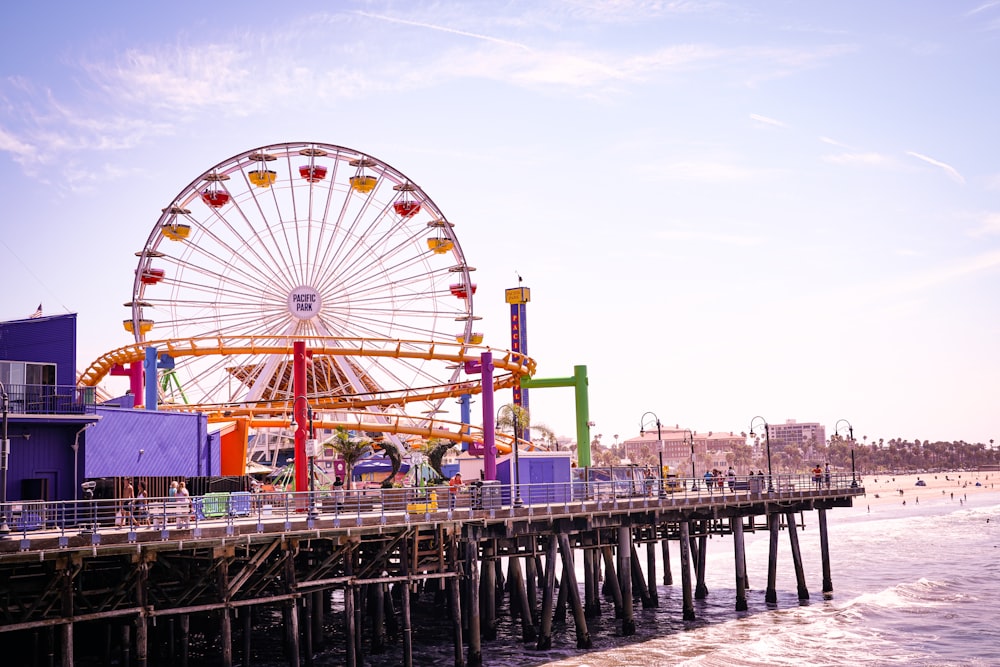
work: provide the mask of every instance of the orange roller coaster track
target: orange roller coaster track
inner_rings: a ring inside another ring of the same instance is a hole
[[[537,362],[523,354],[463,343],[414,340],[312,336],[258,336],[195,337],[135,343],[112,350],[96,359],[79,378],[80,386],[96,386],[110,371],[113,366],[142,361],[149,346],[177,358],[195,356],[273,355],[292,356],[294,340],[304,340],[314,358],[322,355],[423,359],[463,364],[479,362],[483,352],[494,352],[494,369],[510,373],[494,376],[493,391],[514,385],[523,376],[532,376]],[[348,410],[377,406],[398,408],[402,404],[420,401],[436,400],[482,392],[481,382],[476,379],[430,387],[394,389],[360,395],[309,396],[310,405],[316,410]],[[275,418],[274,413],[288,411],[289,401],[269,401],[246,404],[220,405],[216,404],[162,405],[160,409],[205,412],[212,422],[237,417],[249,418],[253,426],[288,426],[288,418]],[[368,417],[378,414],[384,418],[394,418],[389,414],[368,412]],[[374,424],[369,430],[386,430],[384,422],[379,429]],[[401,414],[400,419],[416,420]]]

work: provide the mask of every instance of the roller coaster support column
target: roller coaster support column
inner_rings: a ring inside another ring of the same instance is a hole
[[[465,433],[471,432],[471,394],[464,394],[460,396],[459,402],[460,404],[461,424],[465,425],[463,429]],[[468,449],[468,443],[464,441],[462,443],[462,450],[464,451]]]
[[[495,418],[494,411],[493,376],[494,367],[492,352],[482,352],[481,357],[481,385],[483,389],[482,393],[484,464],[484,479],[489,481],[496,480]]]
[[[144,399],[144,408],[147,410],[157,410],[157,394],[158,390],[157,375],[157,347],[150,346],[145,348],[145,356],[143,366],[145,376]]]
[[[586,366],[580,365],[574,367],[574,376],[566,378],[530,378],[522,376],[520,382],[521,388],[575,387],[575,394],[577,437],[577,447],[578,467],[589,467],[591,463],[588,380]],[[487,387],[485,375],[483,381],[483,386]]]
[[[306,345],[304,341],[293,341],[293,415],[296,426],[294,435],[295,492],[301,492],[308,489],[308,461],[306,455],[307,423],[307,401],[305,397],[306,381]]]

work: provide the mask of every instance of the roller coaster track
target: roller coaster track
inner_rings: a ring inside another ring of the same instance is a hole
[[[393,339],[349,338],[317,336],[260,336],[199,337],[142,342],[124,346],[100,355],[79,377],[80,386],[95,386],[116,366],[143,361],[147,346],[177,358],[189,356],[276,355],[292,356],[294,340],[304,341],[313,358],[324,355],[399,358],[445,361],[457,364],[478,363],[483,352],[494,352],[494,370],[507,373],[494,375],[493,391],[513,386],[521,377],[535,374],[536,361],[520,353],[463,343]],[[309,396],[309,405],[316,411],[337,411],[351,416],[347,419],[325,420],[314,425],[325,428],[337,427],[471,441],[475,436],[464,432],[461,424],[408,415],[358,410],[376,406],[396,408],[411,402],[442,399],[483,392],[479,378],[460,382],[426,387],[393,389],[359,395]],[[291,401],[275,401],[241,404],[162,404],[157,408],[163,410],[206,413],[212,422],[243,418],[248,419],[253,427],[288,427],[291,422]],[[380,421],[372,420],[377,415]]]

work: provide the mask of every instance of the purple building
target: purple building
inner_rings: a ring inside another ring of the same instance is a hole
[[[69,500],[81,498],[80,483],[97,477],[166,476],[187,477],[219,475],[220,468],[219,434],[209,433],[206,416],[200,414],[159,412],[96,405],[94,388],[76,386],[76,313],[0,322],[0,380],[6,396],[4,415],[10,454],[0,464],[0,476],[6,480],[5,497],[8,502],[27,500]]]

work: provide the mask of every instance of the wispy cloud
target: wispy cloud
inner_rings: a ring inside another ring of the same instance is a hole
[[[466,31],[430,23],[409,20],[380,14],[359,11],[355,12],[360,16],[398,24],[428,29],[471,38],[511,47],[519,49],[530,50],[531,47],[520,43],[502,39],[483,34]]]
[[[785,123],[779,120],[758,114],[751,113],[749,117],[753,120],[759,123],[779,127],[786,127]]]
[[[857,285],[850,289],[851,295],[838,297],[844,299],[850,298],[855,305],[881,303],[887,300],[895,300],[962,280],[984,272],[996,270],[1000,265],[1000,250],[998,250],[966,258],[962,258],[955,262],[877,283],[866,283]]]
[[[953,167],[946,163],[913,151],[907,151],[906,154],[920,160],[939,168],[945,171],[952,179],[961,184],[965,183],[964,177]]]
[[[836,147],[846,149],[853,152],[856,152],[856,148],[852,146],[825,136],[820,136],[819,141]]]
[[[854,165],[883,166],[891,163],[892,161],[889,157],[875,152],[851,152],[845,153],[827,155],[822,157],[823,161],[833,164],[844,165]]]
[[[990,0],[990,1],[983,3],[976,7],[966,12],[965,16],[972,16],[988,10],[994,7],[1000,6],[1000,0]]]

